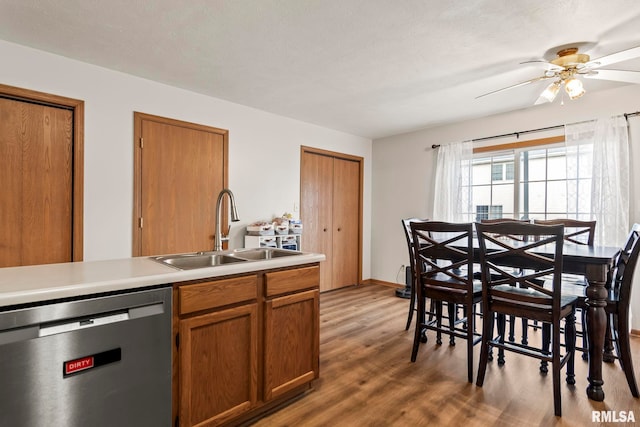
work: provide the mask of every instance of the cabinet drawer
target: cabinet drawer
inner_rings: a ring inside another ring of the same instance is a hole
[[[186,314],[198,311],[215,308],[257,298],[257,277],[254,275],[248,276],[218,280],[196,284],[184,285],[179,288],[179,314]]]
[[[266,297],[317,287],[319,286],[320,271],[318,266],[314,266],[296,269],[265,273],[266,291]]]

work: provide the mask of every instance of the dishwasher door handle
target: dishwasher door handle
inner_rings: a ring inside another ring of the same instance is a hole
[[[81,320],[72,320],[68,322],[45,326],[41,326],[39,330],[39,337],[42,337],[56,334],[69,332],[121,322],[160,314],[164,313],[164,304],[161,302],[142,306],[129,308],[127,311],[121,311],[116,313],[88,318],[84,318]]]
[[[127,311],[123,313],[119,313],[81,320],[75,320],[68,322],[47,326],[41,326],[39,330],[39,337],[43,337],[56,334],[76,331],[78,330],[101,326],[124,321],[129,320],[129,315]]]

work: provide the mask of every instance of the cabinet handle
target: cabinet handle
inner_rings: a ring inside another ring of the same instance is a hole
[[[327,230],[327,228],[323,228],[323,232],[326,232]]]
[[[337,230],[339,233],[341,230],[340,226]]]

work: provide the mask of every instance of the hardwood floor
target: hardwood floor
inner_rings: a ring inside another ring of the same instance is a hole
[[[559,419],[553,415],[552,375],[542,376],[538,372],[539,360],[507,352],[505,365],[499,368],[495,360],[489,364],[483,388],[467,383],[465,347],[461,340],[459,346],[449,347],[447,339],[442,346],[436,346],[434,333],[429,334],[429,342],[420,346],[417,361],[410,363],[413,329],[404,331],[409,300],[395,298],[393,288],[377,285],[363,285],[320,294],[320,378],[314,382],[312,391],[290,405],[256,422],[254,426],[527,426],[571,426],[602,425],[592,422],[592,411],[633,411],[636,421],[640,425],[640,400],[632,397],[623,373],[618,364],[604,364],[603,373],[606,402],[594,402],[587,399],[585,391],[587,384],[587,364],[578,356],[576,362],[576,385],[572,387],[565,384],[563,370],[562,401],[563,416]],[[635,373],[640,372],[640,339],[632,337]],[[530,332],[530,340],[540,339],[541,331]],[[478,360],[479,344],[473,357]]]

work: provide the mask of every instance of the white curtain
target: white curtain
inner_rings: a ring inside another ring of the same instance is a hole
[[[627,121],[623,115],[611,118],[574,124],[565,125],[565,139],[567,147],[567,175],[569,188],[567,200],[569,204],[568,212],[585,212],[586,208],[580,209],[580,205],[587,203],[591,218],[597,220],[595,242],[600,245],[615,246],[622,246],[629,230],[629,150]],[[591,181],[590,189],[579,187]]]
[[[435,179],[433,220],[457,222],[468,222],[473,221],[471,188],[472,180],[472,167],[473,149],[471,141],[460,142],[441,145],[438,149]]]

